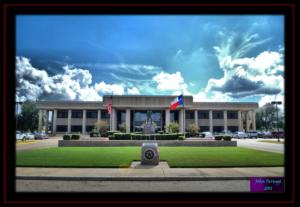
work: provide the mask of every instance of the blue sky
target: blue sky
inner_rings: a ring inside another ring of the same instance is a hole
[[[195,101],[254,101],[262,103],[276,99],[284,99],[284,17],[277,15],[73,15],[19,15],[16,19],[16,57],[17,99],[64,100],[102,100],[102,95],[111,93],[118,94],[176,95],[182,92],[187,95],[193,95]]]

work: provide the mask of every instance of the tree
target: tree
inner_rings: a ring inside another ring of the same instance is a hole
[[[36,107],[36,103],[32,101],[25,101],[22,105],[21,112],[22,113],[17,116],[18,121],[17,119],[18,126],[16,127],[18,130],[25,131],[29,131],[33,132],[33,131],[37,130],[38,126],[38,110]]]
[[[119,126],[119,130],[124,133],[126,132],[126,126],[125,122],[122,123],[117,126]]]
[[[166,132],[173,133],[178,133],[179,131],[179,124],[176,122],[172,122],[167,126],[167,130],[169,130]]]
[[[258,130],[270,130],[274,128],[275,128],[276,116],[276,110],[275,106],[274,106],[270,104],[267,104],[257,110],[256,117],[256,126]]]
[[[187,130],[190,134],[191,138],[192,137],[196,136],[199,130],[199,128],[196,124],[192,123],[194,124],[189,124],[187,128]]]
[[[100,134],[103,134],[108,131],[109,127],[109,126],[108,122],[100,120],[95,123],[95,127]]]

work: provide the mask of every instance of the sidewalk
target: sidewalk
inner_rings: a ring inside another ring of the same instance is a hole
[[[135,181],[176,181],[211,180],[235,180],[248,179],[251,177],[284,177],[284,167],[257,167],[235,168],[170,168],[166,162],[162,162],[157,166],[148,166],[140,165],[140,162],[133,162],[130,168],[48,168],[26,167],[16,167],[16,175],[17,179],[55,180],[86,180],[119,181],[126,181],[130,180]]]

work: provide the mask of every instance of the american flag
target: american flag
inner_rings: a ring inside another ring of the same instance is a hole
[[[107,106],[108,113],[111,114],[112,110],[112,102],[110,101]]]

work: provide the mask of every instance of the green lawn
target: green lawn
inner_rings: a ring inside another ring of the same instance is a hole
[[[16,162],[17,166],[55,167],[106,167],[110,168],[121,167],[126,167],[130,166],[131,162],[135,160],[140,160],[141,147],[55,147],[57,148],[40,149],[28,151],[23,151],[17,152],[17,158]],[[167,161],[170,167],[243,167],[266,166],[284,166],[284,159],[283,154],[267,152],[244,148],[236,147],[160,147],[160,159]]]

